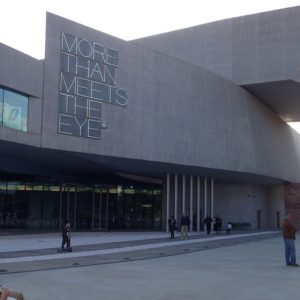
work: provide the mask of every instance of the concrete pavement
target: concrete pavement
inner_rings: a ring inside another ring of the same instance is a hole
[[[247,300],[268,299],[272,300],[297,299],[300,294],[299,282],[300,268],[286,267],[284,262],[283,243],[281,238],[274,234],[258,239],[253,239],[238,237],[241,242],[236,242],[237,237],[233,239],[234,243],[226,244],[230,240],[222,241],[215,237],[208,248],[200,250],[196,247],[201,242],[196,242],[199,237],[190,240],[195,242],[171,246],[155,249],[143,249],[144,254],[148,252],[148,259],[142,258],[138,260],[124,260],[113,263],[98,264],[32,272],[28,271],[23,273],[1,274],[1,284],[10,288],[23,291],[28,300],[41,299],[45,300],[60,299],[103,299],[107,300],[124,299],[157,299],[172,300],[191,299],[236,299]],[[175,248],[182,249],[173,255],[160,255],[150,259],[151,251],[167,252],[169,247],[174,252]],[[143,255],[135,250],[124,255],[128,256]],[[207,245],[207,242],[203,236],[203,245]],[[297,241],[296,245],[299,249],[300,245]],[[147,244],[153,245],[153,242]]]

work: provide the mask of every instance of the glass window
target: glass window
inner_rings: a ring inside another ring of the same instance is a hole
[[[93,191],[91,187],[89,186],[78,186],[77,191],[76,215],[76,229],[81,230],[90,230],[92,227],[92,220],[93,198]]]
[[[27,125],[28,103],[28,97],[19,94],[6,90],[4,90],[3,113],[3,126],[19,130],[26,131],[27,131]]]
[[[0,88],[0,126],[3,126],[3,93],[4,93],[3,89]]]

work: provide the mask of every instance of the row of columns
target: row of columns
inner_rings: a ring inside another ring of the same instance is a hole
[[[203,209],[202,213],[204,218],[208,215],[213,216],[214,214],[214,179],[212,178],[202,177],[190,175],[182,175],[182,195],[181,199],[182,201],[181,205],[182,211],[178,212],[179,202],[179,192],[178,188],[179,184],[179,174],[173,174],[174,178],[174,203],[173,207],[174,211],[170,211],[171,203],[171,178],[172,174],[168,173],[166,179],[166,231],[169,232],[168,225],[168,221],[171,215],[175,215],[174,216],[179,223],[181,215],[184,212],[190,216],[191,222],[190,231],[194,231],[193,224],[193,216],[195,211],[197,217],[196,222],[196,231],[199,232],[200,230],[200,224],[201,220],[200,216],[201,208],[201,202],[203,202]],[[186,199],[186,181],[189,180],[189,199]],[[208,204],[208,182],[210,180],[210,201]],[[201,179],[203,182],[203,192],[201,196]],[[186,211],[186,204],[189,200],[189,211]],[[194,181],[196,181],[196,188],[194,189]],[[194,209],[194,202],[196,202],[196,207]],[[196,195],[193,194],[196,189]],[[194,200],[196,196],[196,201]]]

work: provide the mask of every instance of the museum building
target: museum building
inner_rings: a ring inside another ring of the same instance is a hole
[[[0,43],[0,228],[4,230],[33,231],[58,231],[66,219],[71,220],[73,230],[168,230],[167,221],[172,214],[179,221],[182,213],[186,212],[191,219],[190,231],[202,231],[205,216],[221,215],[224,224],[231,221],[238,229],[252,229],[279,228],[285,211],[293,211],[300,225],[300,135],[286,123],[300,121],[300,7],[296,7],[224,20],[131,41],[125,41],[47,12],[45,59],[38,60]]]

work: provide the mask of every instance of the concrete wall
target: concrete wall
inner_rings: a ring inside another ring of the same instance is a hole
[[[200,186],[199,202],[200,220],[200,227],[203,228],[203,221],[206,215],[214,216],[220,215],[223,221],[223,226],[225,229],[228,222],[239,223],[249,223],[251,227],[241,226],[241,229],[278,229],[283,219],[284,213],[284,202],[283,185],[273,186],[244,183],[216,182],[212,185],[211,178],[207,178],[206,195],[207,202],[205,215],[205,178],[199,178]],[[169,216],[174,215],[179,226],[182,212],[184,211],[190,216],[191,220],[194,219],[194,225],[193,230],[197,230],[197,200],[198,196],[197,191],[197,177],[193,176],[192,198],[191,193],[190,176],[185,176],[185,193],[183,193],[183,176],[178,173],[177,190],[177,216],[174,210],[175,206],[175,174],[170,174]],[[167,200],[166,185],[166,181],[164,181],[163,188],[163,227],[165,229]],[[258,211],[260,211],[260,226],[258,226]],[[213,195],[213,213],[212,210],[212,193]],[[183,200],[183,194],[185,194],[185,201]],[[191,208],[191,198],[192,200],[192,211]],[[185,202],[185,209],[182,207]]]
[[[294,221],[297,227],[299,228],[300,224],[300,184],[298,183],[289,183],[284,185],[284,193],[285,207],[285,211],[286,213],[290,213],[293,215]]]
[[[276,228],[276,224],[274,224],[273,216],[270,220],[274,208],[283,203],[283,199],[276,199],[278,203],[270,198],[270,187],[266,186],[250,184],[240,184],[220,183],[216,183],[215,188],[215,215],[220,214],[225,225],[228,222],[251,223],[251,229],[257,229],[257,211],[261,210],[261,229],[270,228]],[[271,201],[275,203],[271,207],[270,203]]]
[[[270,202],[269,213],[269,221],[271,228],[280,228],[284,218],[285,212],[284,190],[284,185],[279,185],[277,186],[270,187],[270,197],[269,204]]]
[[[173,58],[115,38],[62,18],[49,14],[47,20],[44,102],[43,113],[43,134],[42,147],[109,156],[168,163],[181,165],[210,168],[263,175],[281,179],[292,180],[299,177],[295,161],[299,161],[299,154],[294,148],[291,129],[260,102],[244,90],[220,77],[200,68]],[[58,98],[58,91],[60,68],[59,56],[61,31],[119,50],[119,63],[117,76],[119,86],[126,89],[128,94],[128,104],[126,108],[103,104],[103,114],[108,123],[108,129],[103,131],[102,141],[57,134]]]
[[[257,211],[261,209],[261,214],[262,228],[268,227],[268,214],[267,210],[268,200],[268,189],[266,188],[245,184],[219,184],[216,186],[215,197],[215,214],[220,214],[225,224],[228,222],[250,223],[252,228],[253,229],[257,229]],[[241,207],[243,208],[241,211]]]
[[[43,62],[38,61],[5,46],[0,47],[1,54],[5,59],[1,60],[0,84],[31,95],[29,105],[29,131],[26,133],[0,127],[0,138],[3,140],[46,148],[112,157],[150,162],[165,163],[186,167],[192,166],[197,174],[197,168],[226,172],[264,176],[280,180],[299,181],[300,154],[295,145],[300,145],[300,137],[288,126],[259,101],[243,89],[219,76],[196,66],[168,56],[116,38],[51,14],[47,15],[46,52],[43,75]],[[128,95],[128,107],[120,107],[103,103],[103,117],[108,123],[108,128],[103,131],[102,140],[97,140],[58,134],[58,102],[60,67],[60,51],[61,31],[116,49],[119,53],[117,76],[118,85],[126,90]],[[157,171],[161,174],[165,172],[165,168],[160,166]],[[44,77],[44,89],[41,83]],[[43,102],[40,98],[43,93]]]
[[[26,94],[32,96],[36,98],[41,98],[43,90],[43,61],[40,61],[18,51],[12,48],[0,43],[0,84],[6,87],[17,90]]]
[[[299,67],[297,62],[300,60],[300,34],[299,30],[300,22],[300,7],[292,7],[284,9],[224,20],[153,36],[136,40],[133,42],[192,63],[196,65],[201,66],[239,84],[248,84],[260,82],[267,82],[290,78],[299,79]]]
[[[23,144],[37,146],[41,146],[42,105],[43,83],[43,70],[44,62],[35,59],[3,44],[0,44],[0,86],[18,91],[29,96],[28,121],[28,132],[24,132],[8,128],[0,127],[0,139]]]
[[[299,181],[300,154],[298,150],[300,145],[300,137],[264,105],[249,93],[235,84],[219,76],[192,64],[145,48],[134,43],[127,42],[48,13],[47,20],[46,47],[45,61],[37,61],[4,45],[0,45],[0,85],[29,95],[29,114],[28,133],[6,128],[0,128],[0,139],[48,149],[70,151],[85,154],[91,154],[107,157],[136,160],[143,162],[160,163],[157,173],[165,174],[169,165],[179,166],[183,169],[192,167],[195,175],[202,170],[220,172],[226,177],[226,172],[244,175],[252,175],[253,181],[259,182],[265,176],[276,180]],[[120,107],[103,103],[103,117],[108,123],[108,128],[103,131],[102,139],[98,140],[58,134],[58,102],[60,67],[60,45],[61,31],[116,49],[120,53],[117,74],[118,85],[126,90],[128,95],[128,107]],[[261,227],[266,228],[277,223],[273,212],[282,211],[282,189],[258,184],[224,183],[216,182],[214,213],[222,216],[224,224],[229,221],[243,223],[250,222],[254,230],[257,226],[257,211],[261,210]],[[181,173],[178,188],[178,220],[183,209],[181,200],[183,192],[182,177]],[[190,215],[190,200],[189,174],[186,170],[186,212]],[[193,190],[193,213],[196,209],[196,185],[194,181]],[[201,183],[201,210],[203,215],[203,177]],[[68,163],[76,170],[76,155]],[[163,204],[163,218],[167,217],[165,198]],[[221,67],[224,72],[231,68],[225,62]],[[174,204],[170,203],[170,211],[174,211]],[[171,191],[171,198],[174,198],[174,187]],[[166,192],[164,183],[163,188],[164,198]],[[210,195],[208,183],[208,201]],[[167,221],[163,219],[163,227]],[[225,56],[230,53],[225,51]]]

